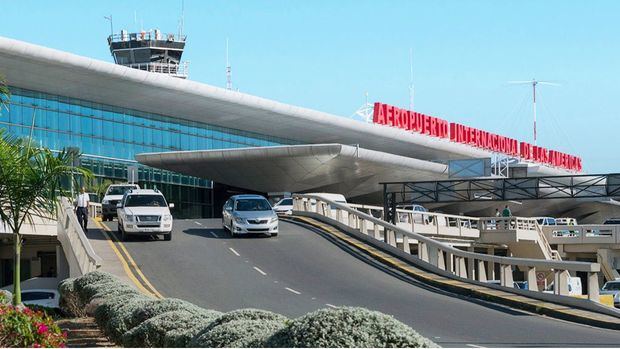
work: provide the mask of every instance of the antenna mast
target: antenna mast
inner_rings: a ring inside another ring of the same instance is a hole
[[[409,110],[413,111],[414,109],[414,92],[415,94],[413,79],[413,56],[412,49],[411,47],[409,51],[410,65],[410,76],[409,95],[410,93],[409,100]]]
[[[182,35],[184,27],[184,0],[181,0],[181,15],[179,21],[179,35],[178,33],[179,39],[183,36]]]
[[[534,145],[537,145],[537,117],[536,96],[536,87],[538,84],[545,85],[556,86],[560,86],[560,84],[555,83],[547,81],[540,81],[533,79],[529,81],[511,81],[508,83],[515,84],[527,84],[532,86],[533,96],[533,139]]]
[[[226,78],[227,80],[226,85],[226,89],[231,90],[232,90],[232,73],[231,66],[229,60],[229,40],[227,37],[226,42]]]

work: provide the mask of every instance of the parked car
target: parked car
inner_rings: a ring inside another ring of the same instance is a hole
[[[51,289],[30,289],[26,290],[21,290],[21,299],[23,304],[29,305],[33,305],[42,306],[50,308],[59,308],[59,294],[57,290]]]
[[[132,190],[140,189],[139,185],[135,184],[112,184],[107,188],[106,192],[102,201],[102,220],[105,221],[107,220],[110,221],[117,215],[117,205],[123,197],[127,191]]]
[[[430,220],[430,216],[422,214],[429,212],[424,206],[416,204],[411,204],[409,205],[397,205],[397,210],[410,211],[414,212],[413,219],[415,223],[421,223],[428,224]],[[409,216],[407,212],[398,212],[399,222],[410,223],[408,220],[408,216]]]
[[[606,219],[603,223],[605,225],[620,225],[620,218],[608,218],[610,219]]]
[[[291,198],[284,198],[279,201],[273,206],[273,210],[278,214],[291,215],[293,210],[293,199]]]
[[[536,217],[537,223],[542,226],[546,226],[557,225],[556,220],[555,218],[551,217]]]
[[[174,204],[168,204],[163,196],[159,191],[150,189],[137,189],[127,191],[117,206],[118,228],[121,240],[125,241],[129,235],[158,235],[163,234],[166,241],[170,241],[172,237],[173,223],[173,219],[169,209],[174,207]]]
[[[582,287],[581,278],[577,277],[568,277],[568,287],[569,295],[571,296],[578,295],[582,295]],[[554,284],[552,281],[547,288],[547,289],[542,292],[546,293],[553,293],[554,291]]]
[[[577,220],[574,218],[562,217],[564,218],[556,218],[555,220],[557,225],[577,225]]]
[[[278,235],[278,217],[268,201],[263,196],[245,194],[247,195],[236,195],[227,200],[223,207],[222,214],[222,225],[224,229],[229,231],[233,237],[243,234],[268,234],[273,237]]]
[[[605,283],[600,292],[601,295],[613,295],[614,302],[614,306],[616,307],[620,307],[620,280],[615,280],[613,281],[609,281]]]

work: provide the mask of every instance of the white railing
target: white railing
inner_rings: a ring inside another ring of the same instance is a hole
[[[187,78],[189,71],[189,62],[183,61],[178,64],[172,63],[160,63],[156,62],[148,63],[143,63],[123,64],[123,65],[131,68],[150,72],[170,75]]]
[[[58,237],[68,262],[71,277],[80,276],[97,269],[101,266],[102,259],[96,254],[78,222],[77,217],[74,212],[74,207],[70,203],[68,199],[63,197],[60,201],[58,211]]]
[[[102,205],[101,203],[97,203],[89,202],[88,207],[88,212],[90,217],[93,218],[93,219],[102,215]]]
[[[620,244],[620,225],[612,225],[593,224],[589,225],[567,225],[545,226],[542,227],[544,234],[550,243],[555,244]]]
[[[555,285],[554,292],[559,295],[568,295],[568,273],[587,272],[588,278],[588,298],[595,301],[599,300],[598,272],[600,271],[600,265],[596,263],[503,257],[464,251],[447,245],[426,236],[403,229],[350,207],[345,204],[340,204],[316,195],[294,194],[294,214],[311,216],[315,215],[325,217],[367,236],[382,241],[390,246],[408,254],[412,253],[410,244],[415,242],[417,249],[417,257],[424,262],[461,278],[487,282],[487,269],[494,274],[495,264],[499,265],[500,275],[500,285],[507,287],[514,287],[513,272],[518,269],[524,270],[530,291],[538,291],[537,278],[537,270],[553,271]],[[402,245],[397,244],[397,239],[402,241]],[[383,240],[381,237],[380,230],[383,230]]]
[[[516,234],[520,233],[524,234],[537,242],[541,249],[546,259],[550,259],[561,260],[560,255],[554,250],[551,247],[548,240],[545,235],[542,228],[538,223],[536,218],[520,217],[513,216],[511,217],[486,217],[480,218],[480,228],[481,232],[489,233],[496,232],[513,232]]]
[[[396,219],[398,227],[420,234],[454,238],[454,237],[470,239],[478,238],[480,235],[478,228],[479,218],[431,212],[420,212],[402,209],[396,209]],[[376,218],[383,218],[383,207],[368,205],[348,204],[348,206],[357,210],[370,215]],[[378,230],[383,231],[380,226]]]

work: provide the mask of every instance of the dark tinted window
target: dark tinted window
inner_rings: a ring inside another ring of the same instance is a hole
[[[620,290],[620,282],[609,282],[604,285],[603,290],[616,291]]]
[[[279,204],[282,205],[293,205],[293,199],[285,199]]]
[[[54,293],[50,292],[29,292],[25,293],[21,294],[22,301],[30,301],[48,299],[53,299],[54,297]]]
[[[155,207],[165,207],[166,205],[164,198],[160,195],[128,195],[125,205],[127,207],[138,207],[142,206]]]
[[[264,199],[240,199],[236,201],[236,211],[263,211],[272,210],[272,209],[268,201]]]
[[[110,187],[106,195],[124,195],[125,193],[126,192],[131,189],[138,189],[134,186],[113,186],[115,187]]]

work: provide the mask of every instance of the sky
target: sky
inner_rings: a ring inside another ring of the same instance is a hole
[[[555,82],[561,86],[541,86],[537,89],[538,119],[538,145],[581,156],[585,171],[590,173],[619,172],[620,120],[617,115],[619,98],[617,85],[620,80],[620,27],[616,16],[620,11],[620,1],[536,1],[452,0],[403,1],[363,0],[249,1],[184,0],[184,34],[188,35],[184,59],[190,62],[190,79],[222,87],[226,84],[226,41],[228,37],[233,86],[238,91],[350,118],[364,102],[366,92],[370,102],[380,101],[405,108],[409,107],[410,64],[409,51],[413,51],[414,110],[525,141],[533,142],[532,86],[510,84],[509,81],[535,79]],[[112,14],[114,31],[159,28],[165,33],[178,31],[182,0],[156,1],[125,0],[71,1],[0,0],[0,35],[101,60],[112,61],[106,41],[111,25],[104,17]]]

